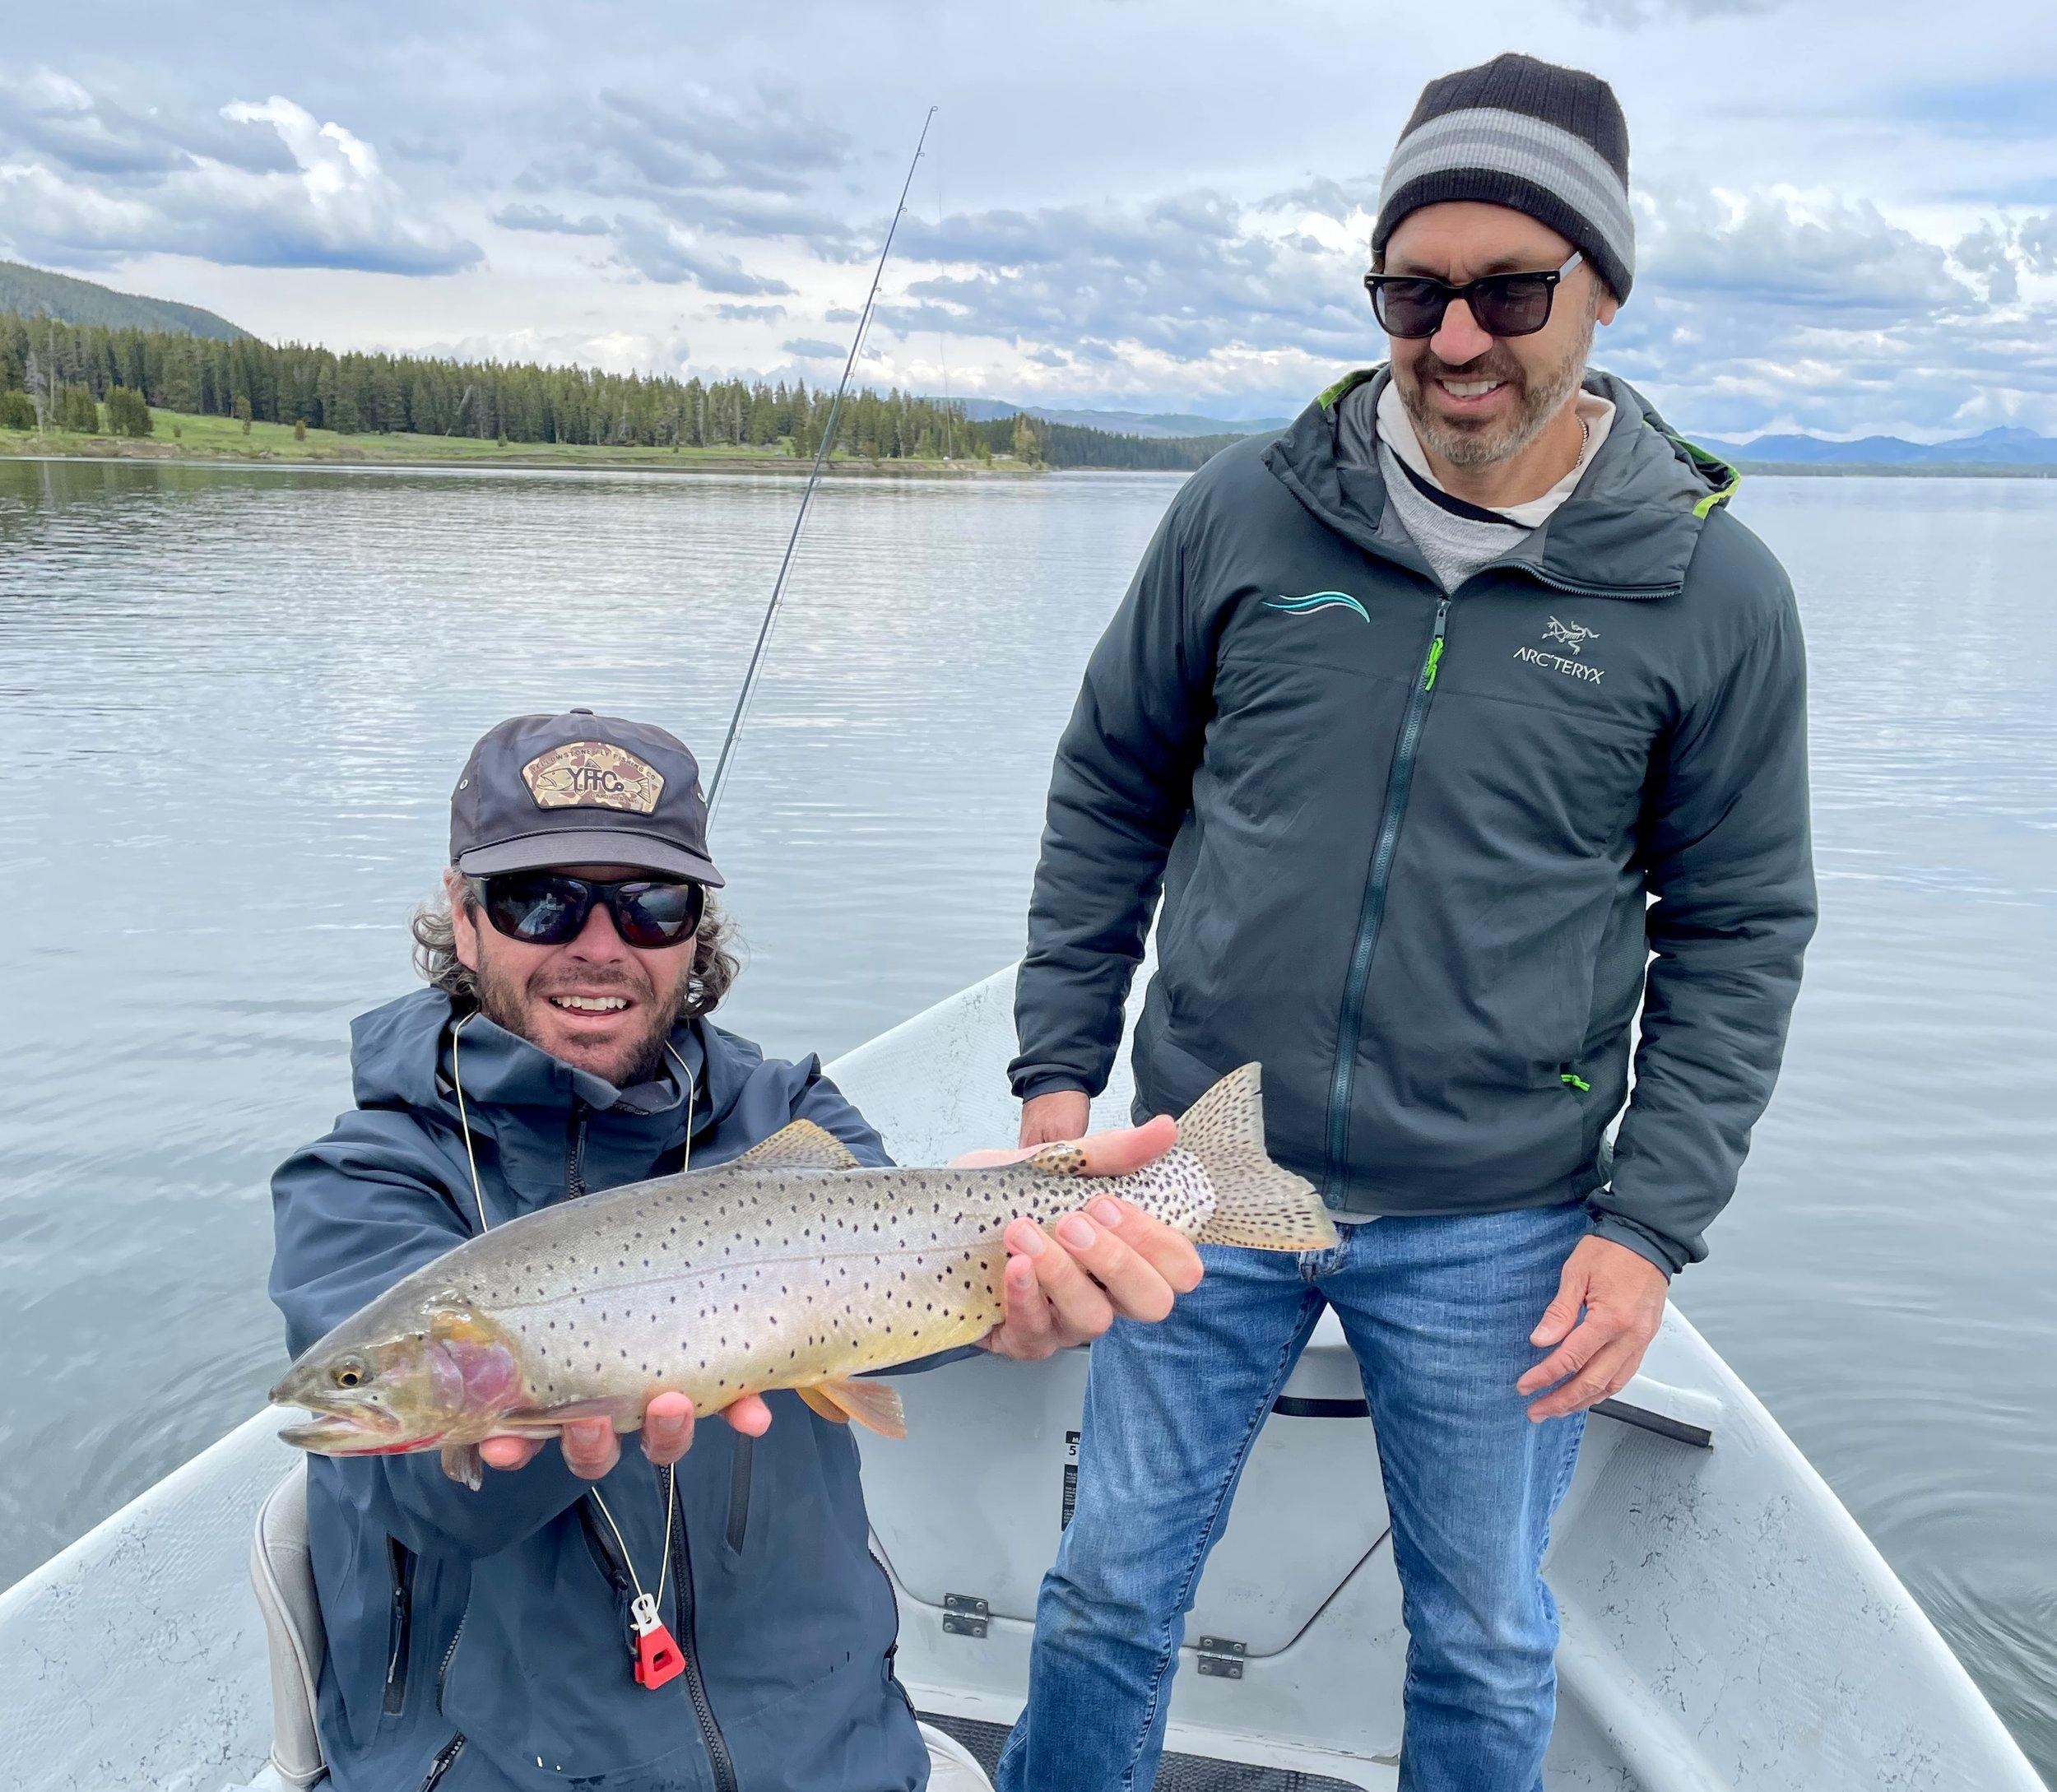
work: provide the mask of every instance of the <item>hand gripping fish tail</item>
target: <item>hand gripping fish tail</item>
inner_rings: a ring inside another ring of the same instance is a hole
[[[1195,1237],[1196,1242],[1293,1251],[1330,1248],[1338,1242],[1335,1228],[1313,1185],[1271,1162],[1265,1149],[1259,1065],[1251,1062],[1221,1079],[1190,1107],[1178,1122],[1178,1148],[1199,1159],[1214,1193],[1214,1211]]]

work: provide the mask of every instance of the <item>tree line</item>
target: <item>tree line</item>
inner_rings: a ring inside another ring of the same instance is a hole
[[[0,313],[0,426],[97,430],[101,402],[108,405],[106,427],[117,434],[150,434],[151,408],[356,434],[401,433],[520,443],[760,449],[812,457],[829,424],[833,392],[794,383],[610,374],[596,369],[356,353],[243,337],[230,341]],[[879,460],[1014,458],[1024,464],[1066,467],[1194,468],[1236,437],[1145,439],[1018,416],[982,423],[969,420],[960,405],[900,392],[847,393],[837,414],[833,453]]]
[[[615,374],[586,368],[357,353],[243,338],[233,341],[0,315],[0,392],[21,392],[62,428],[61,394],[76,388],[97,402],[122,387],[158,409],[318,428],[346,434],[402,433],[521,443],[777,449],[811,457],[829,423],[833,392],[795,383]],[[837,416],[834,451],[874,458],[988,458],[992,450],[959,406],[899,392],[847,393]]]
[[[1019,445],[1004,450],[999,446],[1002,439],[1017,445],[1027,439],[1031,451],[1022,457],[1056,468],[1089,468],[1159,470],[1197,469],[1219,451],[1244,437],[1233,434],[1173,438],[1143,438],[1032,418],[1024,414],[974,426],[988,433],[996,451],[1020,453]]]

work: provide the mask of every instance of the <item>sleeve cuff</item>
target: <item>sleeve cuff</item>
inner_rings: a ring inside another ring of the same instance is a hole
[[[1090,1096],[1092,1093],[1083,1081],[1075,1075],[1060,1070],[1035,1073],[1017,1082],[1015,1092],[1018,1099],[1024,1103],[1046,1094],[1061,1092],[1075,1092]]]
[[[1684,1266],[1685,1259],[1674,1247],[1616,1213],[1601,1212],[1592,1233],[1632,1251],[1661,1270],[1669,1279]]]

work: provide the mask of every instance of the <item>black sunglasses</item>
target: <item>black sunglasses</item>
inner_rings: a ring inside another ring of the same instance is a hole
[[[706,887],[696,881],[643,878],[601,882],[549,870],[527,870],[474,878],[471,884],[492,926],[504,935],[529,945],[556,945],[574,940],[585,927],[596,902],[605,904],[622,940],[630,946],[653,950],[680,944],[695,933],[705,912]]]
[[[1535,334],[1549,323],[1556,286],[1581,262],[1581,253],[1576,253],[1555,271],[1504,272],[1484,276],[1457,287],[1431,276],[1368,274],[1363,279],[1379,323],[1393,337],[1413,340],[1432,337],[1440,329],[1448,305],[1463,299],[1482,332],[1497,338]]]

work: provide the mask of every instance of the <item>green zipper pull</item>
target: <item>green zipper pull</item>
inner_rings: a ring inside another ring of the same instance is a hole
[[[1439,662],[1444,651],[1445,639],[1439,633],[1432,641],[1424,670],[1423,689],[1425,692],[1432,690],[1437,678]]]
[[[1562,1074],[1560,1081],[1581,1093],[1590,1093],[1591,1086],[1590,1083],[1573,1073],[1567,1072]]]

